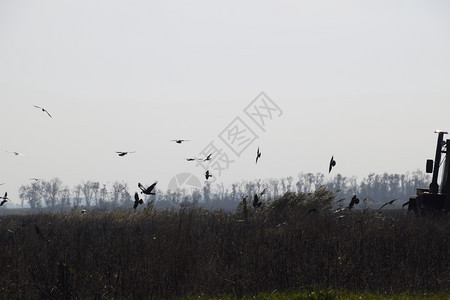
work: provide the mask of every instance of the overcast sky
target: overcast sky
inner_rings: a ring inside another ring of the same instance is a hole
[[[194,174],[204,183],[204,168],[184,159],[192,156],[199,157],[213,145],[220,150],[208,167],[216,182],[228,185],[236,181],[292,176],[296,179],[300,172],[323,172],[329,177],[338,174],[362,178],[371,173],[403,173],[425,168],[425,159],[434,157],[436,138],[435,129],[450,130],[450,2],[443,0],[378,1],[172,1],[12,1],[0,0],[0,175],[0,194],[7,190],[12,202],[19,203],[17,190],[35,177],[48,180],[57,176],[70,187],[90,179],[109,185],[116,180],[128,183],[132,193],[137,189],[137,182],[149,184],[158,179],[158,188],[166,192],[169,181],[177,174],[187,172]],[[328,174],[328,162],[333,154],[337,164],[332,173]],[[258,145],[262,153],[259,163],[254,164]],[[115,151],[137,151],[119,158]],[[175,144],[171,139],[189,139],[184,144]],[[53,118],[33,106],[43,106]],[[25,156],[16,156],[9,151],[17,151]],[[226,158],[233,162],[224,167]],[[220,161],[224,170],[217,170]]]

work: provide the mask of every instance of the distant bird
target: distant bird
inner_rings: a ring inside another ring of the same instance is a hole
[[[186,158],[187,161],[194,161],[197,159],[195,158]]]
[[[205,161],[209,161],[211,158],[212,153],[208,155],[204,160]]]
[[[3,197],[0,197],[0,199],[3,199],[0,204],[0,206],[4,206],[2,205],[4,204],[9,200],[7,196],[7,192],[6,191]]]
[[[397,200],[399,199],[394,199],[392,200],[391,200],[383,204],[379,209],[380,210],[386,206],[387,205],[391,205]]]
[[[125,151],[117,151],[115,152],[119,155],[117,156],[121,156],[121,157],[126,155],[130,153],[135,153],[135,151],[123,152]]]
[[[267,188],[264,188],[262,192],[261,191],[260,196],[264,195],[265,193],[266,195]]]
[[[178,139],[174,139],[176,140],[171,140],[174,141],[176,143],[181,144],[183,142],[188,141],[190,140]]]
[[[30,180],[37,182],[38,181],[42,179],[38,178],[30,178]]]
[[[87,213],[86,209],[82,209],[81,212],[81,214],[86,214]]]
[[[256,163],[254,164],[257,164],[258,160],[261,156],[261,152],[260,151],[258,146],[256,158]]]
[[[157,183],[157,181],[155,182],[147,188],[146,188],[140,183],[138,183],[138,187],[141,189],[141,193],[143,193],[149,195],[155,195],[154,191],[153,193],[152,191],[156,185]]]
[[[256,194],[254,194],[253,204],[254,208],[258,208],[261,207],[262,203],[260,200],[258,195]]]
[[[12,151],[5,151],[11,153],[12,153],[16,156],[25,156],[23,154],[18,152]]]
[[[34,107],[35,107],[42,110],[42,112],[46,112],[48,116],[52,118],[52,117],[49,112],[45,109],[41,107],[34,105]]]
[[[360,201],[355,194],[352,198],[350,203],[349,204],[348,209],[352,209],[354,205],[359,203]]]
[[[213,176],[209,173],[209,170],[207,170],[205,174],[205,176],[206,180],[210,179],[208,178]]]
[[[329,173],[330,173],[332,169],[336,164],[336,160],[335,162],[333,155],[332,157],[329,164]]]
[[[136,191],[134,197],[135,199],[133,207],[135,209],[137,208],[139,204],[143,204],[143,200],[139,198],[139,195]]]

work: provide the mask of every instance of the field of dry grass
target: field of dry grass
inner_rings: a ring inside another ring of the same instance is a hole
[[[448,218],[419,218],[403,215],[383,215],[369,211],[352,211],[338,216],[326,210],[311,213],[299,195],[258,209],[241,207],[234,214],[191,207],[186,207],[178,211],[157,211],[150,209],[138,212],[126,211],[53,214],[7,215],[0,218],[0,247],[1,251],[0,270],[0,297],[28,299],[39,298],[128,298],[137,299],[229,295],[236,297],[256,295],[261,293],[286,292],[320,288],[345,290],[354,293],[450,293],[450,223]],[[310,195],[309,204],[314,202],[323,195]]]

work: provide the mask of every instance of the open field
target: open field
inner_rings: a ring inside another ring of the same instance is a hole
[[[270,205],[258,209],[241,207],[234,213],[207,210],[194,207],[185,207],[177,211],[147,209],[139,212],[123,211],[55,214],[6,215],[0,217],[0,270],[0,297],[29,299],[38,298],[127,298],[138,299],[200,296],[205,297],[249,297],[274,293],[284,299],[283,293],[292,293],[294,300],[297,291],[309,291],[303,299],[313,299],[310,292],[316,290],[343,290],[350,294],[399,295],[406,293],[413,295],[444,295],[450,293],[450,223],[448,218],[418,218],[399,214],[383,215],[373,211],[350,211],[337,215],[324,210],[309,214],[308,204],[326,202],[329,195],[323,192],[310,195],[306,202],[302,195],[283,197]],[[334,292],[329,299],[336,299],[340,293]]]

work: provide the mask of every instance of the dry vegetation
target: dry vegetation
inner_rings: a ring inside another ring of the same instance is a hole
[[[183,297],[199,295],[208,296],[232,295],[237,297],[282,291],[312,290],[318,287],[338,289],[359,293],[424,293],[450,293],[450,267],[449,263],[450,227],[449,218],[419,218],[402,215],[382,216],[370,211],[354,211],[338,216],[324,209],[334,197],[324,190],[312,194],[288,194],[271,204],[258,209],[239,207],[237,213],[230,213],[186,207],[178,211],[156,211],[150,208],[143,211],[121,211],[81,214],[77,212],[62,214],[8,215],[1,217],[0,230],[1,259],[0,264],[0,297],[28,299],[39,298],[128,298],[137,299]],[[317,208],[318,213],[308,213],[310,206]]]

